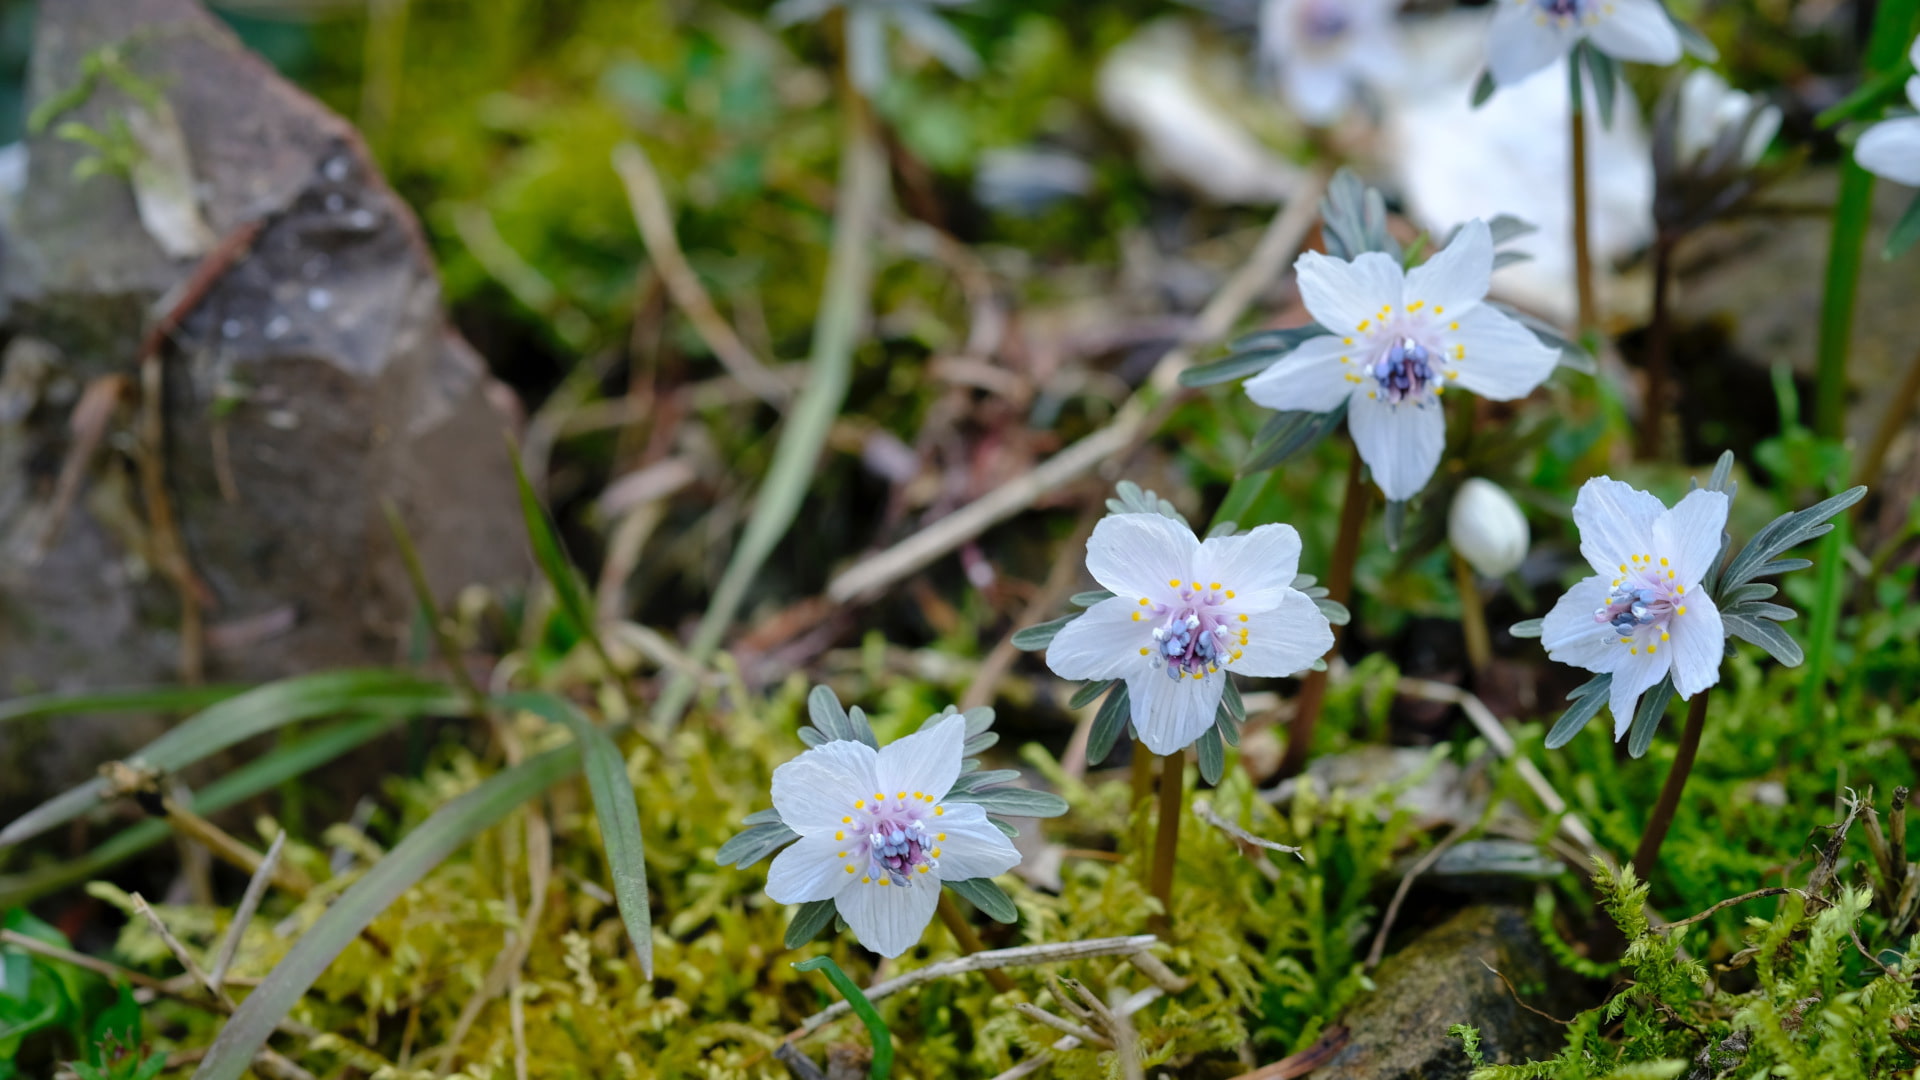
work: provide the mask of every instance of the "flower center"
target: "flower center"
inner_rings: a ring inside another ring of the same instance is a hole
[[[1578,22],[1590,25],[1599,20],[1601,13],[1598,9],[1602,6],[1591,0],[1520,0],[1524,3],[1531,2],[1542,21],[1551,20],[1564,27],[1570,23]]]
[[[1679,584],[1667,558],[1641,554],[1630,556],[1629,563],[1619,565],[1620,576],[1613,580],[1605,604],[1594,612],[1594,622],[1610,624],[1618,636],[1608,639],[1609,643],[1626,645],[1635,656],[1643,649],[1649,654],[1656,654],[1660,644],[1669,640],[1669,625],[1673,619],[1686,613],[1685,586]]]
[[[1178,680],[1188,675],[1200,679],[1242,656],[1242,649],[1249,641],[1248,617],[1225,609],[1236,593],[1216,582],[1202,587],[1201,583],[1172,580],[1168,586],[1178,591],[1178,601],[1160,603],[1142,596],[1135,621],[1152,620],[1158,622],[1151,633],[1155,645],[1139,649],[1155,669],[1164,668],[1169,678]]]
[[[899,792],[892,798],[877,792],[871,800],[860,799],[853,804],[853,812],[842,817],[842,827],[834,836],[848,847],[838,853],[847,874],[860,874],[861,884],[906,885],[915,874],[925,874],[937,868],[945,833],[935,831],[937,824],[930,826],[928,821],[944,815],[944,808],[922,792]]]
[[[1445,381],[1458,378],[1458,370],[1443,365],[1465,359],[1464,344],[1447,345],[1445,335],[1459,331],[1459,323],[1445,320],[1443,307],[1428,308],[1424,301],[1415,301],[1398,312],[1391,306],[1384,307],[1379,315],[1356,326],[1356,336],[1344,337],[1343,344],[1354,347],[1354,355],[1342,356],[1341,363],[1351,366],[1344,378],[1355,384],[1375,383],[1367,396],[1396,405],[1406,401],[1423,406],[1431,395],[1443,393]]]
[[[1306,41],[1314,45],[1324,45],[1331,44],[1350,30],[1353,21],[1344,7],[1345,0],[1308,0],[1299,11],[1299,24],[1301,35]]]

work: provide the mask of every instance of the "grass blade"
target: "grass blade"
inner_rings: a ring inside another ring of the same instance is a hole
[[[518,449],[513,447],[511,454],[524,522],[535,561],[543,576],[553,589],[561,611],[603,664],[608,679],[624,693],[624,685],[597,632],[597,621],[592,604],[564,548],[553,522],[527,477]]]
[[[273,788],[366,743],[392,728],[398,720],[391,715],[355,719],[289,742],[225,774],[192,794],[186,806],[200,815],[213,814]],[[19,905],[83,881],[167,839],[172,832],[165,822],[153,818],[124,830],[77,858],[0,878],[0,907]]]
[[[300,721],[347,713],[381,712],[397,715],[458,714],[463,706],[459,698],[442,685],[388,669],[360,669],[301,676],[267,684],[209,706],[127,758],[130,763],[165,771],[177,770],[252,737]],[[94,779],[47,801],[0,830],[0,848],[10,846],[64,823],[97,806],[109,790],[105,779]]]
[[[349,888],[312,926],[238,1008],[216,1038],[193,1076],[194,1080],[239,1080],[275,1028],[344,948],[384,910],[461,845],[578,769],[580,762],[579,746],[571,745],[548,752],[498,774],[438,809]]]
[[[868,1028],[873,1044],[869,1080],[886,1080],[890,1075],[893,1056],[893,1048],[889,1029],[872,1004],[858,987],[830,957],[822,956],[794,964],[795,969],[802,971],[822,970],[835,988],[848,1002],[852,1010]]]
[[[245,685],[197,686],[136,688],[72,693],[60,692],[26,695],[0,703],[0,723],[43,717],[80,714],[146,711],[165,712],[202,709],[234,696],[249,688]]]
[[[501,707],[528,711],[569,728],[577,740],[602,836],[603,849],[619,909],[646,978],[653,978],[651,924],[643,840],[635,795],[626,771],[625,760],[610,736],[564,699],[548,693],[517,693],[498,698]]]

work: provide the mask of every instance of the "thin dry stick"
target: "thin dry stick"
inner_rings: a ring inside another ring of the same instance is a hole
[[[1153,411],[1145,394],[1135,393],[1105,427],[1085,437],[1027,473],[1013,479],[894,546],[866,558],[829,582],[827,598],[841,604],[873,595],[917,571],[995,525],[1030,507],[1041,496],[1063,486],[1124,452],[1151,433],[1148,422]],[[1274,282],[1301,245],[1318,217],[1318,202],[1328,177],[1319,171],[1269,225],[1252,256],[1201,312],[1187,337],[1187,342],[1212,342],[1228,333],[1254,299]],[[1155,367],[1148,384],[1159,395],[1176,389],[1178,373],[1190,363],[1187,344],[1168,351]]]
[[[1123,1080],[1145,1080],[1145,1073],[1138,1049],[1138,1035],[1132,1023],[1130,1013],[1122,1011],[1127,1001],[1119,989],[1112,992],[1112,1008],[1103,1007],[1103,1013],[1108,1019]]]
[[[211,975],[212,988],[218,993],[224,985],[227,974],[251,920],[273,876],[284,849],[287,834],[283,828],[278,834],[266,853],[260,866],[254,873],[235,912],[228,932],[216,957]]]
[[[1017,1002],[1014,1007],[1016,1011],[1027,1017],[1076,1039],[1083,1044],[1105,1049],[1113,1049],[1113,1043],[1108,1039],[1081,1025],[1060,1017],[1028,1002]]]
[[[1329,1029],[1311,1046],[1285,1058],[1234,1078],[1232,1080],[1295,1080],[1328,1063],[1349,1042],[1349,1030],[1343,1026],[1337,1026]]]
[[[1055,561],[1040,589],[1035,593],[1014,623],[1015,628],[1002,638],[981,664],[958,706],[963,711],[992,704],[999,683],[1011,667],[1019,652],[1011,640],[1017,628],[1040,622],[1063,606],[1079,576],[1081,562],[1074,557]],[[1093,499],[1083,510],[1074,533],[1064,544],[1064,550],[1071,552],[1082,550],[1104,510],[1103,500]]]
[[[1901,786],[1894,789],[1889,824],[1893,879],[1891,883],[1891,891],[1897,898],[1903,890],[1910,871],[1907,860],[1906,829],[1906,818],[1910,791],[1907,787]]]
[[[1866,452],[1860,457],[1854,480],[1855,485],[1877,483],[1888,453],[1895,439],[1910,419],[1920,398],[1920,353],[1909,362],[1904,378],[1889,402]]]
[[[1433,866],[1441,856],[1463,837],[1472,826],[1461,823],[1417,861],[1401,879],[1384,914],[1363,966],[1369,972],[1381,962],[1388,937],[1397,920],[1400,909],[1415,880]]]
[[[1664,933],[1707,919],[1726,908],[1752,900],[1789,894],[1798,895],[1811,899],[1806,892],[1789,887],[1768,887],[1724,900],[1696,914],[1680,920],[1663,924],[1654,928],[1659,932]]]
[[[1461,604],[1463,637],[1471,671],[1477,675],[1485,671],[1491,662],[1491,646],[1484,605],[1475,571],[1456,551],[1452,557],[1456,585]]]
[[[792,389],[764,366],[717,310],[679,246],[664,188],[650,160],[638,143],[617,144],[612,154],[613,166],[622,181],[633,214],[647,248],[671,298],[684,314],[707,348],[732,375],[766,402],[780,409],[792,397]]]
[[[217,986],[209,975],[190,954],[139,893],[131,894],[131,900],[137,913],[145,919],[194,982],[204,987],[228,1010],[233,1009],[233,1003]]]
[[[1561,1020],[1525,1002],[1505,975],[1482,960],[1482,965],[1490,973],[1498,977],[1508,990],[1514,1001],[1524,1009],[1559,1025],[1566,1026],[1570,1025],[1573,1021]]]
[[[947,977],[992,969],[1050,964],[1107,956],[1123,956],[1149,949],[1160,941],[1154,934],[1033,945],[978,953],[929,965],[867,988],[864,993],[871,1002],[920,984]],[[788,1038],[799,1038],[850,1012],[852,1007],[843,999],[807,1018]]]
[[[256,874],[267,863],[262,855],[210,821],[187,808],[170,796],[161,800],[167,822],[179,833],[204,845],[217,857],[250,874]],[[313,890],[314,884],[296,866],[276,864],[272,867],[272,879],[280,887],[303,898]]]
[[[1042,1069],[1051,1061],[1054,1054],[1068,1052],[1082,1045],[1076,1036],[1063,1036],[1048,1049],[1036,1054],[997,1076],[993,1080],[1019,1080]],[[1158,987],[1151,987],[1134,994],[1112,1009],[1118,1016],[1129,1017],[1161,997],[1164,992]]]
[[[1329,600],[1345,605],[1350,597],[1354,568],[1360,545],[1360,535],[1372,497],[1372,491],[1365,481],[1362,459],[1355,445],[1350,448],[1349,468],[1327,587]],[[1276,775],[1281,781],[1298,775],[1305,767],[1330,677],[1329,668],[1323,667],[1308,673],[1304,678],[1289,727],[1287,742]],[[1326,655],[1328,665],[1337,655],[1343,627],[1333,626],[1334,643]]]
[[[1691,700],[1685,727],[1671,768],[1645,831],[1632,859],[1633,869],[1642,882],[1648,880],[1657,862],[1659,850],[1675,815],[1684,786],[1697,755],[1711,690],[1701,690]]]
[[[981,938],[970,924],[948,891],[942,888],[939,895],[937,910],[942,921],[953,935],[960,950],[965,954],[977,954],[987,951]],[[983,973],[997,993],[1010,993],[1016,989],[1016,985],[1004,971],[997,969],[986,969]]]

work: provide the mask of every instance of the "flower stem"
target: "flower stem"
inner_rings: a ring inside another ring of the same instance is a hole
[[[1351,456],[1332,564],[1326,584],[1329,599],[1344,605],[1349,599],[1362,528],[1372,496],[1364,481],[1363,464],[1356,447]],[[1324,701],[1329,673],[1326,669],[1308,672],[1304,680],[1289,729],[1285,751],[1276,777],[1283,780],[1298,775],[1304,766]],[[1331,659],[1338,652],[1342,627],[1334,626],[1334,644],[1326,656]]]
[[[1578,309],[1577,331],[1582,337],[1598,328],[1590,245],[1590,218],[1588,184],[1588,146],[1581,82],[1581,66],[1576,57],[1572,64],[1572,104],[1570,116],[1573,241]]]
[[[1890,400],[1868,448],[1858,459],[1853,482],[1857,485],[1878,483],[1887,455],[1895,439],[1910,418],[1916,404],[1920,399],[1920,353],[1910,361],[1904,379]]]
[[[1485,671],[1491,662],[1491,647],[1484,606],[1475,574],[1470,565],[1456,552],[1452,557],[1457,589],[1460,597],[1464,641],[1471,670],[1476,676]]]
[[[1656,460],[1662,457],[1671,404],[1670,373],[1670,297],[1674,240],[1663,235],[1656,239],[1653,250],[1652,316],[1648,331],[1644,416],[1640,431],[1640,457],[1645,460]]]
[[[1647,880],[1657,862],[1659,851],[1675,815],[1682,791],[1695,761],[1703,729],[1711,690],[1702,690],[1691,699],[1686,723],[1675,758],[1645,831],[1632,859],[1633,869],[1642,881]]]
[[[1130,772],[1132,793],[1131,806],[1137,806],[1150,798],[1153,792],[1154,774],[1154,756],[1140,743],[1136,741],[1131,748]]]
[[[1149,891],[1161,904],[1162,912],[1149,922],[1154,933],[1166,934],[1172,926],[1171,892],[1182,810],[1184,779],[1184,753],[1161,758],[1157,828],[1154,849],[1154,858],[1149,878]]]
[[[967,954],[974,954],[987,951],[984,943],[953,899],[952,895],[943,888],[939,896],[937,911],[942,921],[953,935],[961,952]],[[997,968],[989,968],[982,971],[997,993],[1007,993],[1016,989],[1014,982],[1004,971]]]

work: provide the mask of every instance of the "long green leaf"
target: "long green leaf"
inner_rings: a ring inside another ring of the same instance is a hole
[[[524,522],[536,564],[554,591],[561,610],[578,634],[587,641],[604,666],[608,678],[617,684],[616,670],[598,635],[594,608],[560,539],[557,530],[529,480],[516,448],[511,452]]]
[[[242,1003],[218,1035],[194,1075],[194,1080],[239,1080],[275,1028],[329,965],[375,918],[457,848],[578,769],[581,761],[578,743],[545,753],[496,775],[438,809],[355,883],[323,914]]]
[[[0,723],[41,717],[96,713],[137,712],[170,712],[202,709],[246,691],[246,685],[215,685],[211,686],[135,688],[72,693],[54,692],[21,696],[0,703]]]
[[[831,983],[848,1002],[852,1010],[868,1028],[873,1044],[870,1080],[889,1080],[893,1056],[893,1050],[890,1031],[870,1001],[852,980],[830,957],[821,956],[794,964],[795,969],[802,971],[823,970]]]
[[[169,772],[183,768],[245,740],[296,722],[339,714],[377,712],[397,715],[458,714],[463,708],[460,698],[442,685],[389,669],[338,671],[292,678],[268,684],[210,706],[128,757],[128,763]],[[98,805],[109,790],[106,780],[97,778],[41,804],[0,831],[0,847],[10,846],[70,820]]]
[[[397,716],[376,716],[350,720],[289,742],[225,774],[191,794],[187,807],[202,815],[212,814],[272,789],[374,739],[397,724]],[[92,878],[111,867],[167,839],[172,831],[163,820],[147,820],[122,831],[79,857],[13,875],[0,876],[0,908],[24,903]]]
[[[651,924],[643,840],[635,795],[625,768],[625,759],[609,736],[568,701],[548,693],[516,693],[498,699],[503,708],[524,710],[569,728],[577,740],[601,832],[604,853],[612,879],[618,907],[641,964],[643,975],[650,980],[653,974]]]

